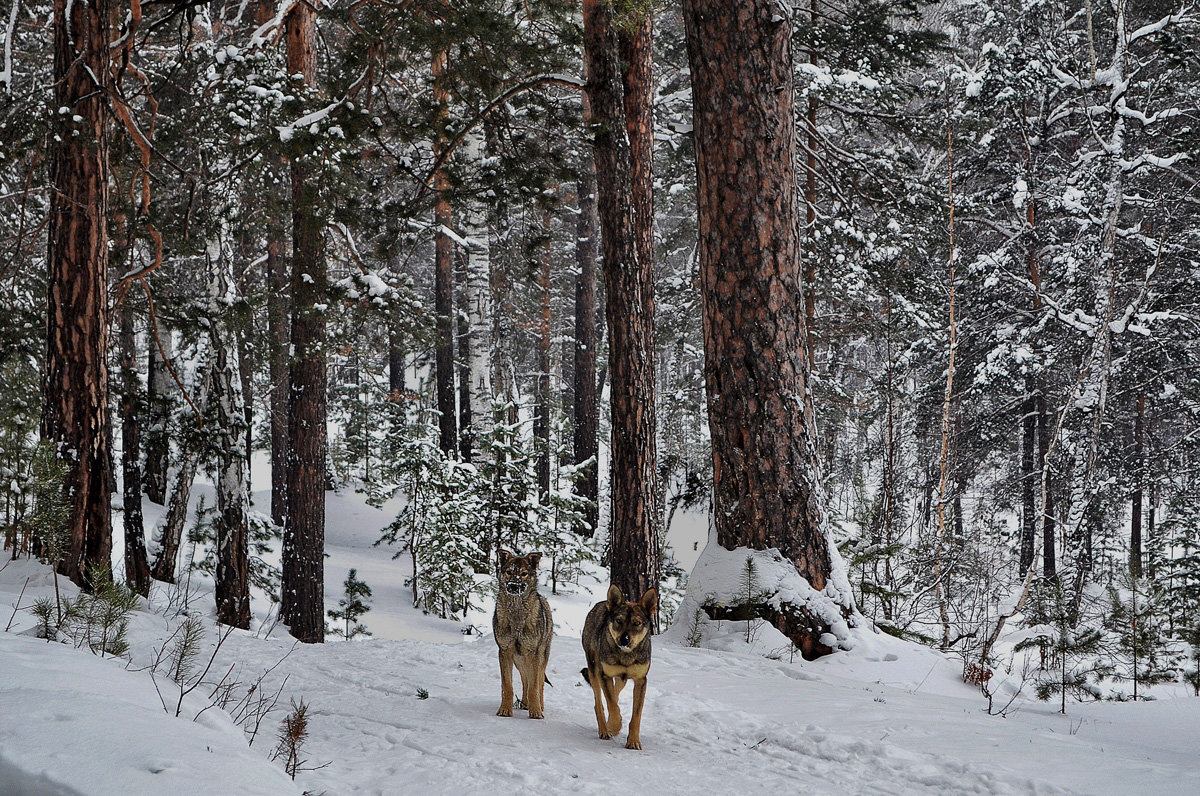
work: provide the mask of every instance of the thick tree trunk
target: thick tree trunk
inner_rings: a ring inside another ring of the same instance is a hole
[[[790,23],[771,0],[684,0],[684,15],[693,86],[699,222],[699,244],[708,402],[714,464],[714,505],[717,540],[724,548],[777,549],[796,566],[798,573],[846,614],[853,609],[848,588],[839,588],[819,497],[815,430],[808,376],[799,252],[799,217],[796,205],[794,109]],[[822,639],[831,626],[807,606],[784,603],[770,618],[810,658],[832,651]]]
[[[575,528],[576,533],[590,537],[595,531],[598,519],[598,439],[599,414],[597,397],[597,308],[596,303],[597,255],[598,251],[594,163],[587,157],[580,166],[580,178],[577,188],[579,211],[577,226],[576,256],[579,273],[576,283],[574,353],[574,413],[573,459],[575,465],[591,462],[578,478],[575,488],[576,493],[590,501],[584,513],[586,523]],[[585,106],[585,119],[590,113]]]
[[[434,214],[435,232],[435,305],[436,321],[435,366],[437,408],[439,412],[440,447],[446,454],[455,455],[457,447],[457,429],[454,360],[454,339],[453,256],[452,241],[443,231],[452,227],[451,209],[446,193],[449,186],[444,174],[440,169],[434,179],[434,186],[438,193]],[[446,119],[449,93],[442,83],[447,63],[447,52],[440,51],[434,54],[431,71],[434,83],[433,96],[440,107],[439,120]],[[445,145],[444,133],[439,133],[438,149]]]
[[[655,260],[654,239],[653,172],[653,115],[654,85],[652,69],[652,14],[647,10],[640,10],[641,18],[628,20],[619,26],[618,42],[622,71],[622,80],[625,121],[629,140],[633,215],[639,265],[643,273],[652,275]]]
[[[120,308],[121,402],[122,436],[122,489],[126,584],[139,595],[148,596],[151,578],[145,539],[142,506],[142,473],[140,457],[141,441],[139,412],[141,407],[133,313],[129,294]]]
[[[62,488],[70,503],[67,540],[56,567],[79,586],[85,586],[88,566],[111,571],[111,500],[112,466],[109,429],[107,347],[108,340],[106,211],[107,207],[109,54],[111,9],[108,0],[73,5],[69,0],[55,0],[53,16],[54,68],[53,105],[68,111],[55,115],[57,132],[51,139],[46,347],[41,428],[42,438],[54,443],[59,457],[71,465]]]
[[[660,554],[657,527],[657,512],[653,321],[654,304],[652,267],[639,256],[646,237],[639,232],[634,168],[625,117],[625,104],[613,5],[597,0],[584,0],[584,42],[592,123],[599,215],[603,244],[603,264],[610,343],[612,433],[610,558],[612,581],[627,595],[641,594],[648,588],[657,586]]]
[[[811,368],[816,369],[815,341],[817,263],[815,242],[816,238],[817,169],[816,151],[818,144],[817,118],[818,104],[815,96],[810,96],[807,101],[807,110],[805,120],[805,181],[804,185],[805,207],[805,234],[808,240],[807,255],[804,264],[804,304],[806,339],[806,348]],[[818,23],[818,0],[810,0],[809,23],[815,27]],[[815,65],[817,61],[816,51],[809,51],[808,62]]]
[[[210,224],[214,225],[207,247],[210,311],[209,327],[212,350],[211,393],[215,408],[218,458],[216,474],[217,512],[215,522],[216,548],[215,596],[218,622],[248,630],[250,619],[248,552],[248,492],[245,442],[246,418],[242,405],[240,360],[231,342],[236,336],[221,314],[232,302],[232,272],[223,220],[219,222],[212,217],[219,214],[210,191],[206,198]]]
[[[291,338],[292,352],[289,371],[289,450],[287,474],[286,518],[282,555],[282,588],[280,617],[295,638],[310,644],[324,641],[324,558],[327,373],[324,312],[319,305],[327,300],[328,291],[322,216],[318,210],[316,175],[306,156],[291,159],[293,246],[290,288],[292,301]],[[315,12],[306,4],[296,4],[286,17],[288,73],[301,76],[308,86],[316,85],[315,36]]]

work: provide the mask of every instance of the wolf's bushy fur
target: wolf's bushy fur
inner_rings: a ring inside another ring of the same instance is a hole
[[[634,701],[626,748],[640,750],[640,725],[646,690],[646,680],[651,661],[651,618],[657,613],[657,591],[649,588],[637,602],[626,601],[620,589],[612,584],[605,600],[590,609],[581,638],[588,666],[580,672],[593,689],[599,737],[607,740],[620,732],[623,720],[617,700],[627,681],[634,680]],[[606,719],[602,695],[608,707],[608,715]]]
[[[528,710],[530,718],[544,719],[544,688],[553,630],[551,609],[545,597],[537,592],[537,571],[542,553],[533,553],[519,557],[502,548],[498,552],[500,568],[496,608],[493,618],[494,637],[498,645],[502,700],[497,716],[512,716],[513,704],[512,668],[514,664],[520,673],[522,682],[522,705]]]

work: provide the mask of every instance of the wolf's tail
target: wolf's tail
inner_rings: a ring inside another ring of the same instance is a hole
[[[582,677],[584,681],[590,685],[589,669],[585,666],[580,672]]]

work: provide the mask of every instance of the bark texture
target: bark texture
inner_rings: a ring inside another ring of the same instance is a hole
[[[145,436],[144,490],[148,498],[159,505],[166,505],[170,456],[168,426],[171,410],[171,393],[174,385],[165,360],[173,355],[173,339],[169,331],[160,324],[156,326],[152,323],[148,329],[148,362],[147,401],[148,425]]]
[[[111,570],[111,497],[112,467],[109,423],[107,349],[108,340],[107,273],[108,259],[106,226],[108,159],[107,143],[111,5],[107,0],[95,0],[87,5],[55,0],[53,16],[54,69],[53,106],[71,111],[56,115],[58,129],[51,146],[46,345],[41,435],[56,445],[58,456],[71,465],[62,488],[71,505],[67,539],[57,570],[84,587],[87,566],[92,565]]]
[[[718,541],[723,547],[777,548],[817,590],[825,589],[833,567],[819,500],[814,425],[809,391],[799,248],[791,42],[792,26],[771,0],[685,0],[683,5],[693,85],[696,156],[698,179],[699,243],[708,403],[714,462],[715,521]],[[786,604],[769,618],[809,658],[832,651],[819,640],[829,627],[803,606]],[[848,595],[839,595],[843,610],[849,610]]]
[[[640,255],[634,179],[634,169],[626,118],[623,79],[613,5],[599,0],[584,0],[583,6],[587,91],[591,109],[594,155],[597,178],[598,211],[603,241],[603,269],[610,340],[609,353],[612,422],[610,563],[612,582],[626,594],[641,594],[658,584],[659,556],[655,422],[653,321],[654,303],[652,267]]]
[[[217,512],[215,522],[216,548],[215,596],[218,622],[247,630],[250,622],[248,551],[248,491],[245,440],[246,424],[241,391],[241,366],[236,350],[230,343],[236,336],[221,312],[233,300],[231,264],[226,244],[227,238],[223,221],[207,245],[209,276],[210,315],[210,337],[212,348],[211,396],[216,410],[217,458],[216,483]],[[209,205],[210,224],[216,209]]]
[[[465,285],[468,332],[466,361],[469,373],[468,396],[471,408],[471,423],[469,429],[465,429],[470,445],[475,448],[477,440],[492,428],[493,394],[490,362],[494,352],[492,313],[490,245],[489,241],[487,208],[478,197],[470,197],[466,203],[462,224],[463,235],[468,244]],[[483,133],[475,129],[464,138],[464,154],[468,160],[481,165],[486,158],[485,139]]]
[[[132,590],[143,596],[148,596],[151,578],[145,541],[142,505],[142,487],[140,410],[142,405],[137,367],[137,350],[132,307],[128,295],[120,310],[120,328],[119,332],[121,376],[122,466],[122,495],[125,544],[125,582]]]
[[[294,637],[309,644],[324,641],[324,555],[327,374],[324,313],[316,306],[327,298],[327,279],[322,218],[318,211],[319,197],[314,171],[308,155],[291,159],[293,242],[291,281],[292,310],[291,329],[292,356],[289,372],[289,450],[287,474],[287,506],[282,555],[282,588],[280,616]],[[315,16],[311,6],[297,3],[285,18],[288,74],[301,76],[308,87],[316,84]]]

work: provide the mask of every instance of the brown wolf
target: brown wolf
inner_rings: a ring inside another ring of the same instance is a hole
[[[611,584],[606,600],[595,605],[587,616],[581,638],[588,666],[580,672],[594,691],[596,717],[600,739],[608,739],[621,732],[622,718],[618,702],[619,696],[628,680],[634,680],[633,714],[630,722],[626,748],[640,750],[640,726],[646,691],[647,675],[651,661],[651,618],[657,613],[657,592],[649,588],[637,602],[626,601],[620,589]],[[601,699],[602,691],[608,706],[607,721]]]
[[[513,709],[512,667],[515,663],[522,680],[522,705],[533,719],[544,719],[544,688],[553,630],[551,609],[545,598],[537,592],[537,571],[541,556],[538,551],[519,558],[505,549],[499,549],[499,586],[493,622],[494,636],[499,648],[499,662],[501,678],[501,704],[496,715],[511,718]]]

